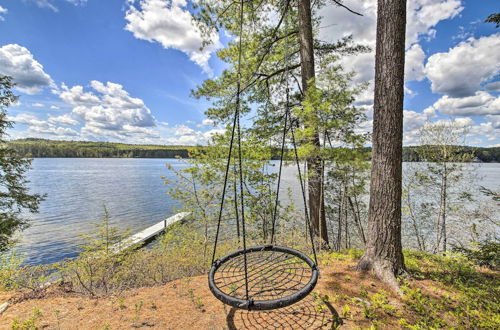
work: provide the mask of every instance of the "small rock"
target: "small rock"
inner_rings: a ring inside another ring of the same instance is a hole
[[[9,307],[9,303],[7,302],[6,302],[0,305],[0,315]]]

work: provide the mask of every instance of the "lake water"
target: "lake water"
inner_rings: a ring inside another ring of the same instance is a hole
[[[120,228],[129,228],[134,231],[138,231],[174,214],[178,204],[166,194],[168,188],[160,177],[173,180],[176,176],[165,167],[167,162],[179,169],[186,166],[185,161],[173,159],[129,159],[125,158],[101,159],[38,158],[33,160],[33,167],[28,175],[32,192],[48,194],[46,200],[40,204],[40,213],[31,215],[31,226],[22,233],[19,250],[26,255],[26,262],[30,264],[45,264],[59,261],[65,258],[76,256],[80,233],[87,233],[94,230],[93,224],[99,221],[105,205],[111,216],[111,223]],[[492,189],[498,189],[500,185],[500,164],[475,164],[479,166],[478,173],[482,177],[481,184]],[[300,200],[300,192],[296,181],[294,168],[287,167],[283,177],[283,188],[292,187],[297,195],[293,197],[299,206]]]

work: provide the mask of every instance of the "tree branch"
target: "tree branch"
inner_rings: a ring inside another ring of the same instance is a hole
[[[270,74],[260,73],[256,73],[257,76],[261,77],[265,77],[264,80],[267,80],[271,78],[276,75],[277,75],[286,71],[290,71],[300,67],[300,63],[292,65],[280,69]]]
[[[340,2],[336,0],[332,0],[333,2],[339,6],[344,8],[350,12],[356,15],[362,16],[364,15],[360,13],[355,11],[344,5]]]

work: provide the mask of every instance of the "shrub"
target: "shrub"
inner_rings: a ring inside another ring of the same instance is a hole
[[[477,265],[487,267],[494,270],[498,270],[500,266],[500,243],[491,241],[487,241],[476,244],[474,248],[454,247],[453,250],[454,252],[463,254],[470,260]]]

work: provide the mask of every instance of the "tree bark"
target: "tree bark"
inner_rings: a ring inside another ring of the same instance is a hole
[[[309,212],[315,236],[319,237],[326,243],[328,243],[328,236],[326,224],[326,219],[324,207],[324,198],[322,192],[322,165],[320,156],[315,156],[307,159],[308,179]],[[309,83],[315,76],[313,37],[310,0],[298,0],[299,36],[302,84],[302,88],[305,93],[308,89]],[[311,141],[319,150],[320,142],[319,131],[315,128]]]
[[[368,226],[368,238],[365,252],[358,265],[358,270],[366,271],[373,270],[377,277],[387,283],[395,290],[399,292],[399,285],[396,276],[404,270],[404,260],[401,241],[401,204],[402,182],[402,142],[403,120],[404,74],[406,11],[406,0],[378,0],[375,76],[374,112],[372,146],[372,161]]]

